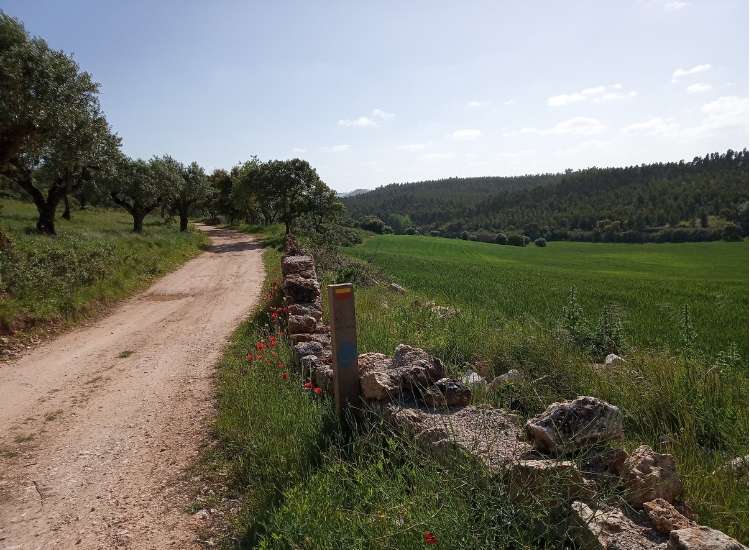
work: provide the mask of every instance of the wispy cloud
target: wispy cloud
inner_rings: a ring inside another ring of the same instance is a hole
[[[471,100],[466,103],[466,107],[469,108],[478,108],[485,107],[491,104],[489,103],[491,102],[487,101]]]
[[[372,127],[376,127],[383,121],[392,119],[395,115],[380,109],[373,109],[370,115],[365,115],[357,117],[353,119],[340,119],[337,124],[341,127],[356,127],[361,128]]]
[[[460,129],[452,132],[451,137],[452,139],[460,141],[469,141],[478,139],[481,135],[481,131],[477,129]]]
[[[682,10],[690,4],[688,2],[680,1],[671,1],[664,4],[664,10],[667,12],[676,12]]]
[[[575,92],[550,97],[546,100],[548,105],[554,107],[559,107],[590,100],[599,103],[633,97],[638,94],[634,91],[624,91],[622,84],[617,83],[608,85],[600,85],[583,89]]]
[[[563,121],[549,128],[541,129],[530,127],[520,129],[520,133],[546,135],[593,135],[602,132],[606,127],[601,121],[595,118],[585,117],[576,117]]]
[[[701,107],[700,112],[703,117],[698,125],[683,127],[673,119],[669,118],[657,117],[623,127],[622,132],[628,135],[646,135],[685,139],[694,139],[706,137],[731,128],[740,128],[747,125],[748,115],[748,98],[735,96],[725,96],[705,104]]]
[[[413,152],[422,151],[428,146],[426,144],[418,143],[414,143],[412,144],[404,144],[397,147],[398,150]]]
[[[328,153],[339,153],[348,151],[351,149],[351,145],[347,144],[337,144],[339,145],[325,146],[321,147],[321,152]]]
[[[305,148],[295,147],[291,149],[293,153],[301,154],[306,153],[306,149]]]
[[[702,93],[712,90],[712,85],[707,83],[695,83],[690,85],[686,89],[687,93],[691,94],[695,94]]]
[[[651,135],[658,136],[673,135],[679,130],[679,125],[672,118],[655,117],[650,119],[632,124],[622,128],[622,132],[628,135]]]
[[[702,64],[687,68],[678,68],[674,70],[672,77],[672,82],[677,82],[681,78],[709,71],[711,68],[711,64]]]
[[[502,104],[507,105],[512,105],[516,104],[516,100],[514,99],[508,99]]]

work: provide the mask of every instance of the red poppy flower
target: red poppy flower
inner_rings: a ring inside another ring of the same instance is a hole
[[[288,380],[289,377],[287,372],[283,372],[282,374],[281,372],[281,378],[284,380]]]
[[[312,390],[315,394],[320,395],[321,395],[322,391],[320,387],[316,387],[312,388]]]
[[[269,342],[271,347],[275,347],[277,343],[276,338],[275,336],[270,336]]]
[[[435,545],[439,543],[436,537],[433,533],[429,531],[425,531],[423,534],[425,544],[431,545]]]
[[[258,350],[262,350],[266,348],[266,346],[265,342],[261,341],[258,342],[257,341],[255,346],[257,351]]]
[[[285,366],[283,362],[279,362],[277,365],[277,368],[281,369],[285,368]]]
[[[312,389],[313,386],[311,382],[309,381],[307,381],[303,384],[303,388],[308,389]]]
[[[271,315],[271,319],[275,321],[276,320],[278,319],[278,314],[275,310]]]
[[[252,353],[248,353],[246,356],[247,361],[252,362],[254,359],[254,357]]]

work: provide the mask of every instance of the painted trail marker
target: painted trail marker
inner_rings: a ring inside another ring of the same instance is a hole
[[[356,323],[353,286],[350,282],[344,284],[328,285],[328,295],[330,312],[331,336],[333,351],[334,384],[336,408],[339,416],[343,416],[345,409],[351,404],[358,404],[360,390],[359,373],[357,362],[357,346]]]

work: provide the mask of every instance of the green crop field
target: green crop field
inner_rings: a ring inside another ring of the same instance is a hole
[[[429,237],[384,235],[370,238],[362,245],[348,250],[350,254],[374,264],[407,288],[437,302],[484,312],[498,320],[532,318],[546,325],[554,324],[561,316],[570,288],[575,287],[585,312],[594,316],[607,304],[619,305],[628,341],[637,346],[676,348],[680,343],[680,313],[686,305],[696,330],[699,347],[710,354],[735,346],[747,356],[748,292],[748,247],[746,242],[728,242],[638,245],[553,242],[544,248],[530,246],[525,248]]]

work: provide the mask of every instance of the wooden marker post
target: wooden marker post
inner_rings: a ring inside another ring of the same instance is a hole
[[[358,402],[360,390],[359,372],[357,362],[357,343],[353,285],[349,283],[342,284],[328,285],[328,293],[331,327],[331,336],[333,352],[334,387],[337,414],[342,418],[347,407]]]

